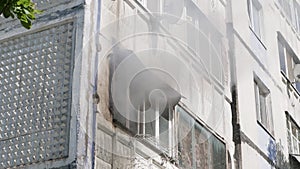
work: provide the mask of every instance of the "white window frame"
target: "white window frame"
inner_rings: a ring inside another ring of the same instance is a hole
[[[294,15],[294,26],[296,30],[298,33],[299,35],[300,33],[300,4],[295,0],[294,1],[293,5]]]
[[[286,47],[284,43],[280,40],[278,38],[278,49],[279,57],[280,67],[280,71],[286,75],[287,77],[288,71],[287,65],[286,62],[287,64],[286,55]],[[283,56],[281,55],[280,50],[282,50],[283,54]],[[283,69],[282,70],[282,65],[283,63],[285,68]],[[283,49],[280,49],[280,45],[282,48]],[[283,61],[284,63],[281,62]]]
[[[258,79],[255,79],[254,82],[255,101],[256,105],[256,114],[258,123],[264,127],[272,136],[274,135],[273,122],[272,110],[271,105],[271,98],[269,89]]]
[[[300,4],[296,1],[298,0],[277,0],[280,7],[280,9],[282,13],[286,19],[289,24],[300,34]]]
[[[288,144],[289,150],[288,150],[290,154],[299,154],[300,152],[300,146],[299,148],[300,142],[300,138],[299,133],[300,135],[300,129],[289,114],[288,113],[286,117],[287,123],[287,133]],[[294,135],[293,130],[293,124],[295,128],[296,126],[296,135]]]
[[[156,106],[155,115],[156,119],[154,121],[155,126],[154,127],[154,135],[149,135],[146,131],[146,124],[147,122],[145,118],[145,109],[145,105],[142,105],[143,108],[138,112],[137,135],[140,138],[142,138],[148,141],[151,145],[155,146],[162,151],[170,156],[175,156],[173,155],[177,152],[174,152],[173,148],[175,145],[175,132],[176,132],[174,127],[175,125],[175,119],[173,107],[165,108],[168,109],[169,117],[168,122],[168,137],[169,135],[168,142],[168,147],[162,147],[167,149],[166,151],[162,149],[160,134],[160,119],[162,115],[158,113],[159,107]]]
[[[288,49],[288,47],[287,43],[280,39],[278,39],[278,44],[280,44],[282,45],[284,58],[283,57],[284,63],[281,63],[280,53],[279,52],[280,66],[280,71],[284,74],[285,78],[286,78],[290,81],[291,85],[293,85],[298,92],[300,92],[300,89],[297,88],[297,84],[299,85],[297,81],[295,84],[295,79],[293,74],[293,70],[296,63],[295,58],[296,57],[293,51],[290,50],[292,49]],[[282,70],[281,68],[281,64],[284,64],[285,66],[285,70]],[[290,60],[288,63],[288,59]],[[279,51],[281,49],[277,50]],[[279,45],[278,46],[279,49]],[[289,63],[290,61],[290,65]]]
[[[258,38],[259,39],[261,40],[262,39],[263,31],[263,18],[262,7],[260,3],[256,0],[248,0],[249,17],[250,19],[250,27],[254,33]],[[253,8],[255,7],[257,9],[258,13],[258,22],[257,20],[258,26],[258,30],[256,30],[254,18]]]

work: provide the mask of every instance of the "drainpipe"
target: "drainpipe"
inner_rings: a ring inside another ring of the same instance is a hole
[[[233,154],[234,159],[234,163],[235,169],[242,169],[242,160],[241,139],[241,135],[240,124],[239,115],[240,117],[238,102],[237,82],[236,65],[235,47],[234,38],[234,32],[232,16],[232,0],[227,0],[227,14],[226,12],[227,21],[226,25],[227,29],[227,36],[226,34],[228,41],[229,49],[228,53],[230,61],[230,67],[231,85],[230,83],[232,98],[231,106],[232,116],[233,137],[233,141],[235,146],[234,155]]]
[[[99,0],[96,9],[97,9],[97,13],[96,30],[95,29],[96,34],[95,38],[96,48],[95,56],[94,69],[94,77],[93,96],[93,110],[92,129],[92,152],[91,150],[92,169],[95,168],[95,157],[96,141],[95,137],[97,129],[96,121],[97,105],[99,103],[100,99],[98,94],[97,93],[98,78],[98,74],[99,58],[101,49],[100,38],[100,31],[101,13],[101,0]]]

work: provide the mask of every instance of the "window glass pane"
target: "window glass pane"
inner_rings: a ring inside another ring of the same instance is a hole
[[[208,37],[206,37],[210,35],[206,34],[206,35],[202,32],[203,33],[199,33],[199,52],[200,58],[202,62],[202,64],[208,69],[205,71],[209,72],[210,70],[210,63],[209,48],[209,44]],[[200,30],[203,31],[203,30],[204,29]]]
[[[292,56],[292,54],[288,51],[286,49],[286,54],[287,66],[288,76],[289,80],[293,80],[294,79],[293,72],[293,68],[294,62]]]
[[[290,0],[283,0],[283,9],[285,13],[287,18],[288,18],[289,21],[291,21],[291,13]]]
[[[178,125],[179,143],[178,147],[179,155],[179,163],[180,167],[185,168],[189,168],[187,169],[193,168],[193,155],[192,136],[192,127],[194,124],[194,120],[185,112],[180,108],[178,108],[179,112],[179,121]]]
[[[266,108],[266,97],[262,94],[260,92],[260,97],[259,95],[260,101],[260,107],[261,123],[266,127],[268,127],[268,118]]]
[[[272,107],[271,100],[271,96],[269,93],[266,97],[266,106],[267,122],[267,128],[271,134],[274,134],[273,121]]]
[[[261,113],[260,106],[260,100],[259,102],[260,99],[259,90],[258,86],[256,82],[253,83],[255,83],[254,87],[255,91],[255,96],[256,106],[256,110],[257,120],[260,121],[261,121],[261,116],[260,111]]]
[[[155,119],[154,121],[146,123],[145,124],[145,133],[147,137],[155,136]]]
[[[254,84],[255,82],[255,97],[256,103],[257,119],[264,127],[266,129],[272,134],[273,134],[273,123],[271,103],[271,99],[269,91],[259,79],[255,79]]]
[[[300,82],[296,82],[295,85],[296,88],[299,93],[300,91]]]
[[[289,131],[287,133],[288,147],[289,152],[292,152],[292,148],[291,135]]]
[[[297,2],[294,0],[293,3],[293,15],[294,13],[293,18],[293,25],[297,31],[298,21],[298,16],[297,11],[298,13],[297,8]]]
[[[298,153],[298,146],[297,148],[298,144],[297,140],[294,136],[292,140],[293,142],[293,153]]]
[[[226,167],[226,151],[225,144],[219,141],[215,136],[211,136],[211,140],[212,148],[212,155],[213,163],[212,161],[213,167],[213,169],[225,169]]]
[[[297,8],[297,14],[298,28],[298,33],[300,33],[300,6],[298,3]]]
[[[221,37],[218,36],[217,33],[212,33],[211,38],[210,55],[211,53],[211,64],[213,65],[212,68],[212,73],[218,81],[222,84],[222,68],[223,68],[221,60],[221,41]]]
[[[260,12],[258,8],[254,5],[253,6],[252,10],[253,14],[253,20],[252,22],[254,31],[258,37],[262,36],[260,34]]]
[[[179,140],[180,142],[178,147],[179,151],[179,163],[181,168],[186,168],[190,169],[194,168],[209,169],[226,169],[226,149],[225,144],[216,137],[200,124],[193,120],[193,118],[186,113],[188,112],[182,111],[179,115],[179,136],[184,138]]]
[[[212,165],[211,158],[211,149],[209,141],[209,134],[201,125],[197,124],[195,126],[195,156],[196,168],[207,169]]]
[[[297,128],[295,124],[293,122],[292,125],[292,133],[294,137],[297,137]]]
[[[283,71],[286,75],[286,64],[285,59],[284,48],[283,44],[279,41],[278,42],[278,48],[279,52],[280,64],[281,71]]]
[[[166,119],[161,116],[159,119],[159,132],[160,146],[162,146],[164,148],[168,149],[169,147],[169,120]]]
[[[187,14],[186,14],[187,19],[185,20],[187,20],[186,25],[187,23],[187,43],[188,47],[193,51],[191,52],[196,52],[196,41],[197,39],[195,37],[195,33],[197,32],[197,28],[195,26],[197,25],[195,25],[197,18],[193,15],[195,15],[195,11],[194,6],[189,6],[189,10],[187,10]]]

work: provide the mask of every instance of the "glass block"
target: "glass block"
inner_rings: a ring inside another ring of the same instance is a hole
[[[71,97],[71,77],[73,64],[72,55],[74,32],[73,22],[68,22],[28,34],[14,37],[0,41],[0,168],[9,168],[51,160],[64,158],[68,156],[69,145],[68,140]]]

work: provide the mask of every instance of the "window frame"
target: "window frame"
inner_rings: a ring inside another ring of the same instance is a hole
[[[190,144],[185,144],[191,146],[187,148],[191,148],[187,155],[187,152],[183,153],[184,151],[184,144],[187,140],[184,141],[178,140],[178,154],[179,166],[187,168],[187,164],[189,165],[188,168],[199,168],[199,161],[201,159],[197,158],[197,154],[202,156],[206,159],[202,159],[206,162],[208,168],[216,167],[216,164],[223,165],[228,169],[228,163],[227,158],[228,160],[227,146],[223,138],[218,135],[212,130],[203,122],[198,119],[195,115],[191,113],[182,105],[178,104],[175,108],[176,116],[178,117],[178,121],[177,138],[180,139],[181,132],[179,127],[183,128],[180,122],[185,121],[184,123],[188,123],[189,127],[191,127],[189,132],[185,134],[184,138],[190,138]],[[224,161],[219,161],[221,157],[214,154],[213,145],[214,147],[213,141],[216,141],[224,146]],[[202,147],[206,152],[207,150],[206,156],[202,153],[196,153],[203,150],[198,148]],[[191,163],[181,163],[187,161],[182,159],[183,157],[188,158]],[[198,139],[204,137],[202,141]],[[200,163],[200,165],[202,164],[204,163]],[[208,139],[205,141],[203,140]],[[190,137],[187,136],[190,135]]]
[[[142,110],[138,112],[137,128],[136,135],[138,138],[142,138],[150,144],[155,147],[162,151],[170,156],[174,156],[175,153],[172,151],[172,147],[176,146],[175,145],[175,141],[174,140],[175,136],[175,132],[176,132],[174,128],[175,122],[175,117],[174,112],[175,114],[175,108],[169,107],[167,107],[165,111],[167,111],[169,118],[170,119],[165,118],[162,114],[159,114],[158,108],[156,105],[155,116],[155,120],[147,123],[144,114],[144,104]],[[161,127],[161,121],[160,123],[161,118],[164,118],[168,123],[168,147],[162,145],[161,136],[161,131],[160,133]],[[154,134],[152,135],[148,133],[146,128],[148,124],[152,124],[150,123],[154,122]]]
[[[294,120],[289,114],[290,113],[286,112],[286,118],[287,132],[288,150],[290,154],[299,154],[300,152],[300,128]],[[293,127],[295,127],[296,131],[295,136],[293,132]]]
[[[295,54],[282,37],[278,37],[278,52],[279,56],[280,70],[283,75],[291,85],[296,91],[296,92],[300,93],[300,82],[295,82],[295,77],[294,79],[293,71],[295,64],[300,64],[300,61],[295,59],[297,59],[297,57]],[[285,69],[283,70],[282,71],[283,64]],[[283,63],[282,62],[283,60],[285,62]],[[280,53],[283,52],[282,54]],[[282,50],[281,48],[282,46]]]
[[[280,11],[283,16],[286,20],[289,25],[297,32],[298,36],[300,35],[300,20],[299,22],[300,16],[300,4],[296,1],[298,0],[277,0],[277,3]]]
[[[256,118],[258,123],[273,137],[274,135],[273,116],[272,111],[272,106],[270,90],[257,78],[255,78],[254,81],[254,94],[255,98],[256,114]]]
[[[263,30],[263,13],[261,3],[256,0],[248,0],[248,14],[250,21],[250,28],[255,35],[259,40],[262,40]],[[257,9],[257,20],[259,20],[255,22],[254,17],[254,12],[253,8]],[[256,23],[258,24],[256,28]],[[255,29],[257,29],[258,27],[258,30]]]

